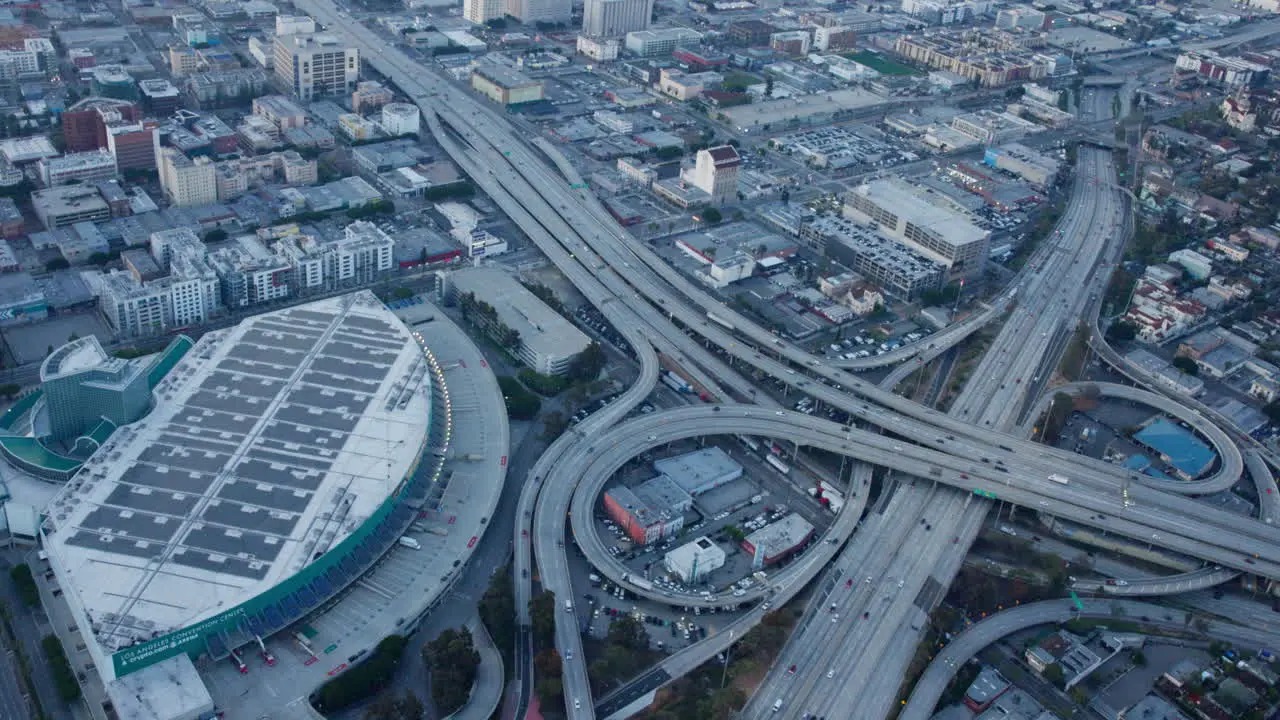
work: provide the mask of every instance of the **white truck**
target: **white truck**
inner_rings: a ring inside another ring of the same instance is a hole
[[[400,537],[398,542],[402,546],[417,550],[421,549],[421,545],[416,539],[406,536]]]
[[[1049,480],[1057,483],[1065,485],[1069,483],[1069,478],[1063,475],[1057,473],[1053,473],[1048,476]]]

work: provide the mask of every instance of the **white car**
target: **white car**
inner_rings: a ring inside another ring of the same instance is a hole
[[[830,679],[834,677],[834,669],[830,669],[826,675],[827,678]]]

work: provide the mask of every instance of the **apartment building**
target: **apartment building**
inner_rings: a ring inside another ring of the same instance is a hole
[[[493,19],[502,18],[506,11],[504,0],[463,0],[463,18],[476,25],[482,25]]]
[[[211,158],[201,156],[193,159],[174,148],[162,148],[159,166],[160,184],[170,204],[176,206],[195,206],[217,202],[217,186],[215,166]]]
[[[517,18],[522,24],[531,25],[539,22],[568,24],[572,19],[572,0],[506,0],[504,13]]]
[[[993,33],[969,33],[943,33],[924,35],[901,35],[895,43],[894,50],[907,59],[935,69],[947,70],[985,87],[995,87],[1017,82],[1037,80],[1048,76],[1049,66],[1043,57],[1009,45]]]
[[[696,43],[702,38],[701,33],[687,28],[670,28],[666,29],[636,31],[627,33],[624,45],[627,52],[642,57],[653,57],[668,56],[672,54],[676,48],[684,44]]]
[[[252,113],[270,122],[281,132],[291,129],[302,127],[306,125],[307,115],[303,109],[286,97],[279,95],[269,95],[253,99]]]
[[[724,145],[697,151],[695,165],[688,179],[692,184],[710,195],[712,204],[719,205],[734,201],[738,188],[738,179],[742,165],[742,161],[735,147],[728,145]]]

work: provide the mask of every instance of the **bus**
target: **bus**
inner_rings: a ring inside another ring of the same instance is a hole
[[[766,456],[766,462],[782,474],[787,475],[790,471],[790,466],[783,462],[773,455]]]

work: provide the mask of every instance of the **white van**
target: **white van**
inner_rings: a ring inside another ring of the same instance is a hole
[[[398,541],[400,545],[416,550],[421,549],[421,545],[416,539],[406,536],[401,536]]]
[[[782,699],[777,699],[772,707],[772,710],[775,714],[781,710],[783,702]]]

